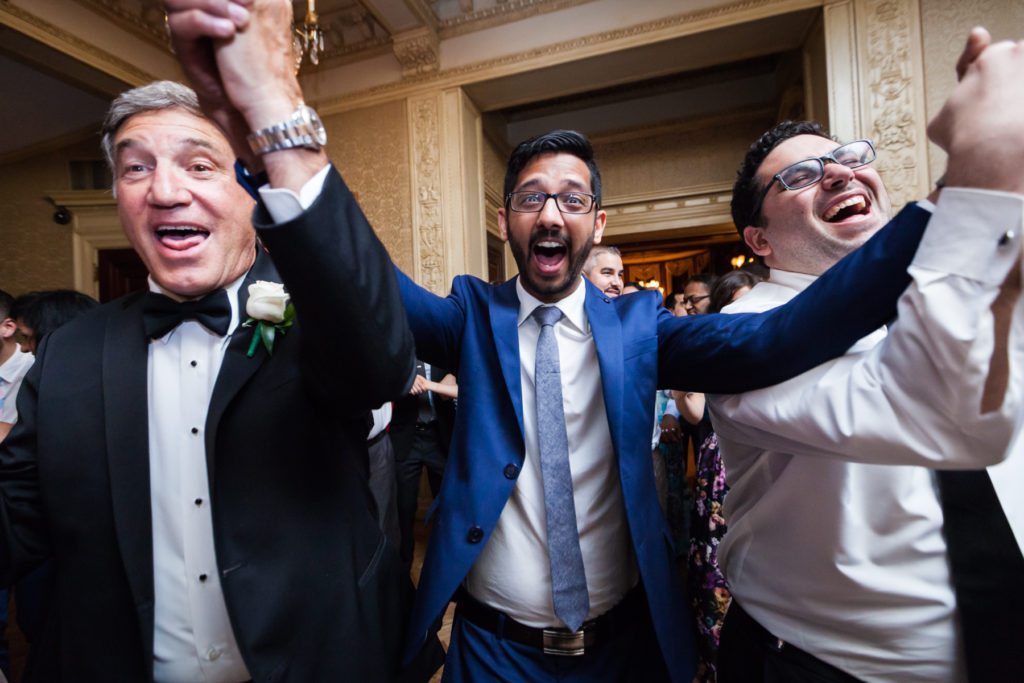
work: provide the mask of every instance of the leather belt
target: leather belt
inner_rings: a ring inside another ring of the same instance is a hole
[[[638,586],[633,589],[614,607],[598,617],[584,623],[578,631],[572,631],[562,628],[542,628],[527,626],[515,620],[502,612],[480,602],[463,589],[458,593],[456,615],[497,636],[524,645],[541,649],[545,654],[561,656],[579,656],[611,639],[616,632],[630,627],[637,622],[633,617],[639,609],[646,609],[642,588]]]

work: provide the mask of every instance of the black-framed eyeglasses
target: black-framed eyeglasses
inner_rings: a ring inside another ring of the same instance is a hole
[[[867,139],[854,141],[838,147],[830,153],[816,158],[805,159],[788,166],[773,176],[760,195],[750,217],[750,224],[754,225],[759,215],[764,201],[773,184],[778,181],[785,190],[796,190],[805,188],[820,182],[824,176],[826,163],[837,163],[852,169],[858,168],[871,163],[876,159],[876,151],[872,142]]]
[[[537,213],[542,211],[549,198],[553,198],[559,211],[568,214],[587,214],[595,207],[595,195],[587,193],[574,191],[569,191],[557,193],[549,193],[538,191],[517,191],[509,193],[507,200],[508,206],[512,211],[528,213]]]
[[[683,303],[687,306],[694,306],[698,303],[710,297],[710,294],[706,295],[702,295],[696,296],[692,295],[686,296],[685,294],[682,298]]]

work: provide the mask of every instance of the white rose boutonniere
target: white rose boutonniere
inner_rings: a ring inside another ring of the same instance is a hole
[[[253,357],[261,339],[268,353],[272,355],[274,342],[278,332],[283,335],[292,326],[295,316],[295,311],[283,284],[264,281],[258,281],[248,287],[249,296],[246,305],[246,312],[249,318],[242,326],[249,327],[255,326],[253,337],[247,353],[248,357]]]

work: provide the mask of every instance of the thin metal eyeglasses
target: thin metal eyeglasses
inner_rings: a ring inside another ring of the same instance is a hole
[[[760,195],[750,216],[750,225],[755,225],[760,213],[764,201],[773,184],[778,181],[785,190],[797,190],[819,183],[824,176],[826,163],[837,163],[853,170],[871,163],[876,159],[876,152],[872,142],[867,139],[854,141],[838,147],[830,153],[816,158],[805,159],[788,166],[773,176]]]
[[[684,305],[692,306],[706,299],[710,298],[710,293],[709,295],[691,296],[683,296],[682,299]]]
[[[517,212],[530,213],[538,213],[542,211],[549,198],[553,198],[560,212],[570,214],[587,214],[595,207],[595,196],[592,194],[574,191],[555,193],[549,193],[538,191],[517,191],[509,193],[507,200],[510,209]]]

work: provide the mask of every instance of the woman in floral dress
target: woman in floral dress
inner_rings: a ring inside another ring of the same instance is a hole
[[[731,595],[728,584],[718,565],[717,556],[718,546],[728,527],[723,514],[723,504],[728,488],[716,434],[712,431],[701,444],[696,460],[696,476],[687,580],[690,598],[697,624],[700,661],[696,681],[703,683],[717,683],[716,661],[721,628],[731,600]],[[761,278],[747,271],[735,271],[720,278],[712,288],[710,312],[716,312],[749,291]]]

